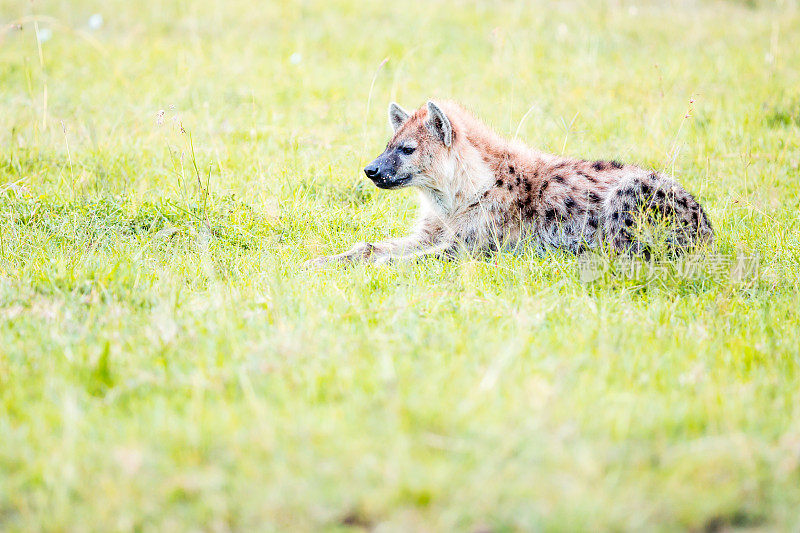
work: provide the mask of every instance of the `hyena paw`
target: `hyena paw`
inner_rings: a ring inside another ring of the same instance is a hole
[[[354,245],[346,252],[337,255],[327,256],[323,256],[307,261],[303,264],[303,268],[312,269],[324,268],[336,263],[348,263],[369,260],[373,258],[376,247],[370,243],[362,242]]]
[[[347,252],[341,255],[353,261],[366,259],[373,255],[376,248],[373,244],[366,242],[355,243]]]
[[[383,255],[374,255],[369,258],[371,262],[376,265],[386,265],[394,262],[394,258],[389,254]]]

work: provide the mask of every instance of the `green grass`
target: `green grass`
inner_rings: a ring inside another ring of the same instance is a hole
[[[189,1],[0,1],[3,28],[0,44],[0,531],[325,530],[372,527],[390,531],[681,530],[740,528],[800,529],[800,219],[800,10],[796,2],[688,2],[674,9],[657,2],[461,2],[319,2],[269,3]],[[565,254],[510,256],[304,271],[298,265],[317,254],[339,252],[355,241],[399,235],[414,221],[415,193],[378,191],[360,177],[360,168],[382,149],[389,133],[384,109],[391,99],[413,108],[431,97],[457,98],[500,131],[548,151],[588,158],[614,158],[672,172],[707,206],[722,257],[759,256],[759,275],[738,279],[707,262],[691,277],[668,265],[662,277],[630,277],[613,268],[595,281],[582,281],[580,260]],[[104,27],[91,31],[86,20],[96,11],[104,15]],[[39,51],[34,24],[53,33]]]

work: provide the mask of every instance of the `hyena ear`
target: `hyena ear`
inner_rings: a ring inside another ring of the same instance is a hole
[[[397,131],[402,125],[409,118],[409,114],[404,110],[395,102],[390,103],[388,111],[389,121],[394,131]]]
[[[429,130],[435,135],[448,147],[452,145],[452,127],[450,121],[442,110],[434,103],[430,101],[427,104],[429,118],[425,123]]]

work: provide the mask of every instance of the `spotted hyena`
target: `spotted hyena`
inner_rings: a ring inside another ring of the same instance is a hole
[[[674,180],[662,174],[614,161],[587,161],[543,153],[519,143],[503,139],[457,104],[430,102],[410,114],[393,102],[389,108],[389,118],[394,134],[383,153],[364,169],[367,176],[381,189],[416,187],[420,193],[421,210],[416,229],[408,236],[375,243],[358,243],[345,253],[310,260],[309,265],[317,266],[329,263],[365,260],[378,262],[431,255],[447,257],[462,248],[475,253],[532,246],[540,252],[555,248],[565,249],[576,253],[604,245],[623,253],[648,254],[649,246],[642,229],[657,226],[663,230],[661,243],[674,250],[713,243],[713,229],[701,205]]]

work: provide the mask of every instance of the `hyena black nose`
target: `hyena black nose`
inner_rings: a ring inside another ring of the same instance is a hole
[[[364,169],[365,174],[368,178],[373,179],[379,176],[380,172],[379,166],[373,162]]]

